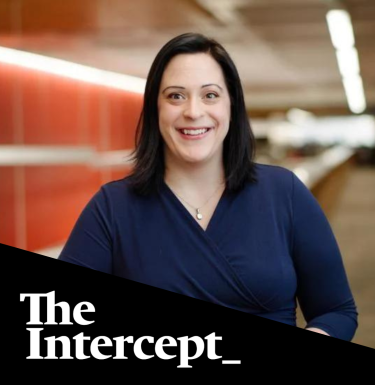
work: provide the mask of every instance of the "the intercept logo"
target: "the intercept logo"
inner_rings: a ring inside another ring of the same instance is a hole
[[[128,356],[131,349],[136,358],[142,360],[148,360],[156,357],[162,360],[169,360],[179,356],[179,364],[176,368],[192,368],[191,361],[200,357],[206,352],[208,360],[217,360],[223,357],[216,354],[216,341],[221,341],[222,337],[216,336],[214,332],[203,338],[196,336],[189,337],[185,336],[176,339],[171,336],[164,336],[156,339],[152,336],[143,336],[136,339],[132,336],[119,336],[112,339],[106,336],[99,336],[92,339],[82,332],[73,337],[63,336],[54,336],[44,337],[47,355],[41,356],[41,349],[43,325],[72,325],[77,324],[83,327],[94,323],[93,316],[95,308],[91,302],[80,302],[73,308],[73,320],[71,320],[70,305],[66,302],[55,303],[55,290],[45,294],[27,293],[20,295],[20,301],[24,302],[26,298],[30,298],[30,317],[26,325],[31,326],[26,328],[30,336],[30,353],[27,359],[77,359],[82,360],[90,358],[101,360],[110,359],[129,359],[125,354],[125,348]],[[154,344],[154,354],[145,354],[141,345],[145,340],[150,345]],[[42,322],[40,315],[42,303],[41,298],[46,298],[46,322]],[[221,360],[222,364],[241,364],[240,360]],[[56,307],[61,309],[61,322],[56,322]],[[100,351],[103,347],[113,349],[113,354],[104,354]],[[62,349],[60,357],[56,355],[56,346],[57,342],[61,344]],[[195,344],[194,354],[189,357],[189,344]],[[175,347],[174,354],[167,354],[163,348],[170,348]],[[86,352],[89,344],[90,355],[85,354],[85,346]],[[92,313],[85,316],[81,313]],[[74,353],[72,354],[72,344]]]

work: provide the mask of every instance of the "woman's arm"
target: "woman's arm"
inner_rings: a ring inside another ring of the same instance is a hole
[[[109,200],[103,188],[96,193],[86,206],[80,215],[60,255],[58,259],[64,261],[108,273],[112,273],[112,217]]]
[[[329,336],[329,334],[320,329],[316,328],[305,328],[305,330],[309,330],[317,333]]]
[[[353,337],[357,326],[357,311],[347,278],[339,248],[327,219],[315,198],[302,182],[293,174],[292,193],[293,237],[292,241],[293,249],[293,258],[297,275],[297,297],[307,324],[306,329],[326,333],[330,336],[350,341]]]

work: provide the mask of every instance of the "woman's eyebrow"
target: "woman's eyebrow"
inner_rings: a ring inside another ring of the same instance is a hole
[[[212,84],[207,84],[202,86],[202,88],[211,86],[215,86],[219,88],[221,90],[223,90],[222,87],[217,84],[211,83]]]
[[[165,88],[162,92],[163,93],[168,89],[172,88],[185,89],[185,87],[179,86],[169,86]]]
[[[223,90],[222,87],[217,84],[212,83],[203,85],[202,86],[201,88],[203,88],[211,86],[215,86],[217,87],[221,90]],[[171,88],[184,89],[185,89],[185,87],[179,86],[169,86],[165,88],[162,92],[163,93],[167,90]]]

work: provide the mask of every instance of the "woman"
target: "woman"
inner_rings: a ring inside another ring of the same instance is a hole
[[[296,326],[296,296],[299,300],[309,330],[351,341],[357,326],[357,313],[337,244],[328,222],[314,197],[292,172],[284,168],[254,163],[255,141],[248,122],[240,79],[231,58],[220,44],[199,34],[184,34],[173,39],[162,48],[151,67],[146,86],[143,111],[138,125],[134,170],[130,177],[104,185],[84,209],[59,259],[112,274]]]

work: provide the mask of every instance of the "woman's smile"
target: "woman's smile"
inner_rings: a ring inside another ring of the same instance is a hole
[[[198,140],[206,137],[212,128],[213,127],[202,127],[198,128],[194,127],[185,127],[183,128],[178,128],[177,130],[185,140]]]

